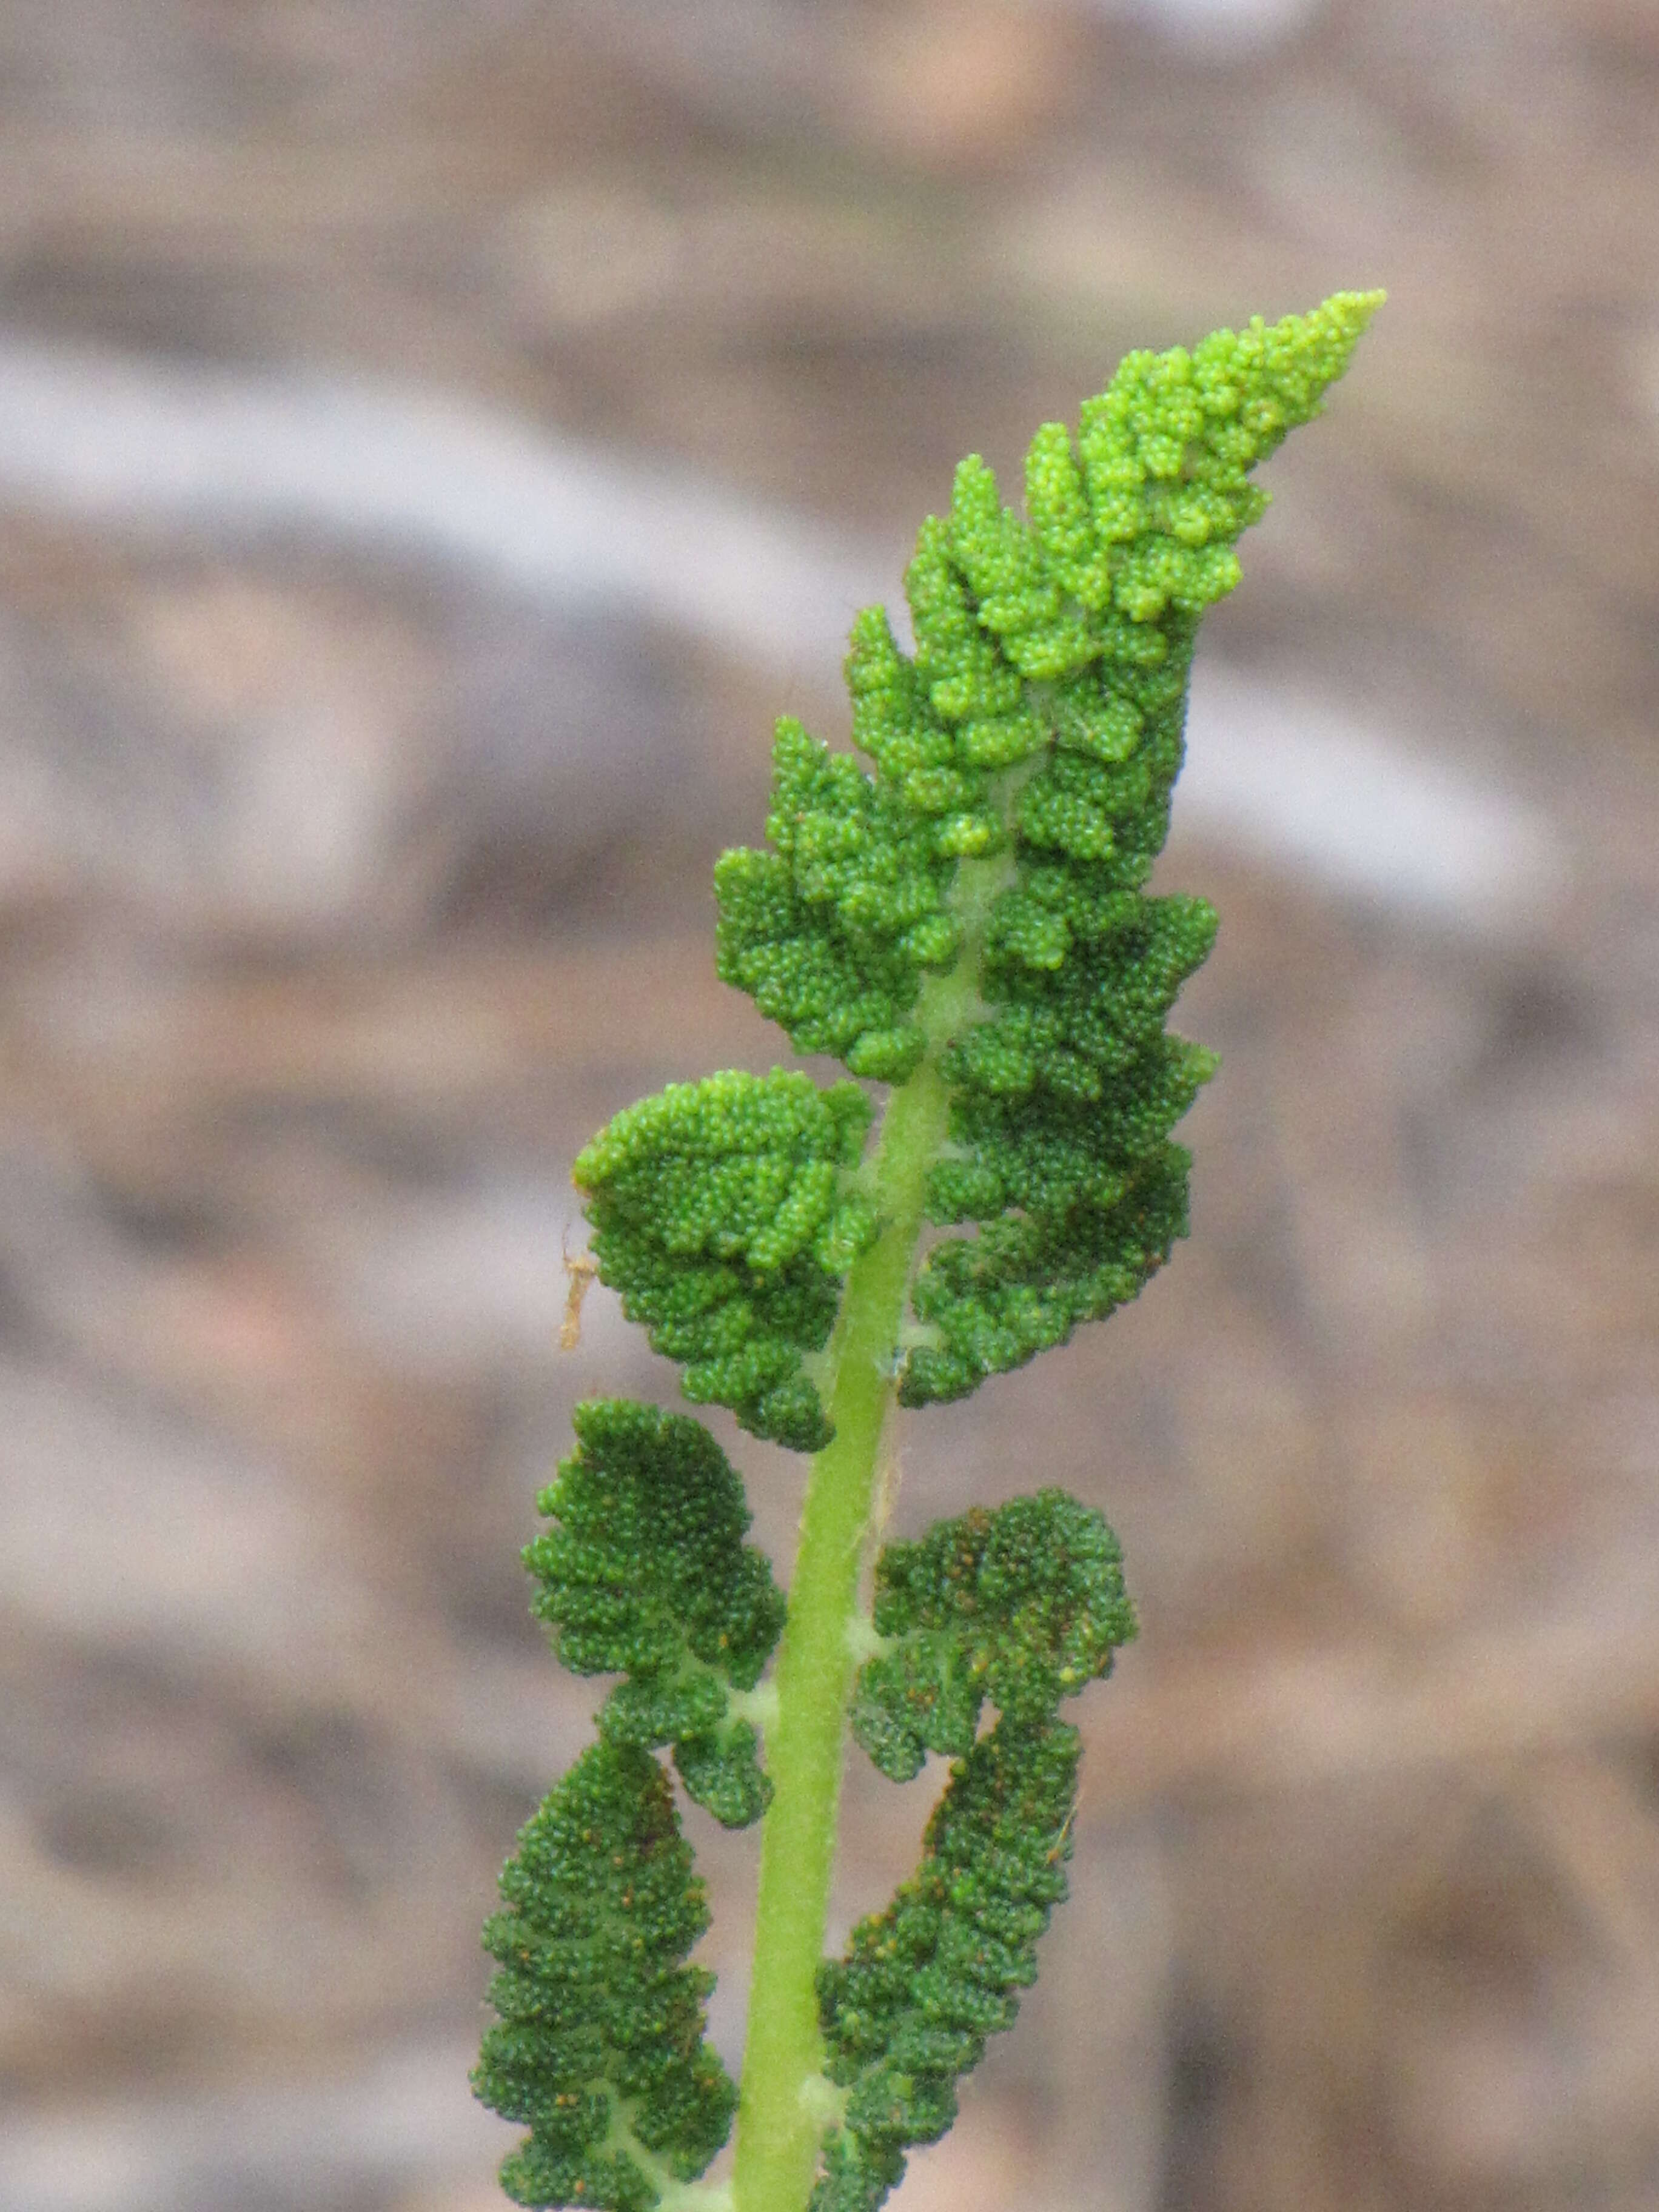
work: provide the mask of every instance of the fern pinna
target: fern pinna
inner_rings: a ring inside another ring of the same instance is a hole
[[[557,1656],[577,1672],[615,1675],[597,1738],[523,1831],[484,1940],[498,1966],[476,2089],[530,2135],[501,2172],[519,2203],[637,2212],[716,2197],[752,2212],[870,2212],[955,2115],[957,2087],[1036,1974],[1036,1943],[1065,1891],[1079,1738],[1060,1712],[1134,1632],[1115,1540],[1098,1514],[1050,1488],[885,1547],[861,1608],[882,1431],[890,1408],[959,1398],[1134,1297],[1186,1229],[1188,1158],[1171,1134],[1214,1062],[1165,1028],[1178,988],[1210,949],[1216,918],[1201,899],[1146,893],[1182,758],[1187,683],[1200,615],[1238,580],[1234,542],[1267,505],[1251,470],[1318,409],[1382,295],[1339,294],[1310,313],[1127,359],[1077,426],[1044,425],[1027,455],[1024,515],[1006,507],[982,460],[958,469],[950,514],[925,523],[905,581],[915,647],[905,652],[878,607],[856,617],[847,666],[857,753],[833,753],[791,720],[778,725],[767,845],[719,861],[718,967],[807,1054],[839,1057],[853,1080],[727,1073],[670,1088],[619,1115],[577,1160],[599,1274],[683,1373],[688,1399],[727,1407],[746,1431],[812,1457],[787,1601],[752,1546],[739,1477],[695,1419],[619,1401],[579,1408],[575,1452],[538,1503],[550,1526],[526,1553]],[[915,1878],[854,1930],[844,1959],[823,1958],[840,1776],[848,1730],[884,1775],[908,1780],[933,1751],[953,1760]],[[686,1792],[728,1826],[765,1822],[742,2092],[704,2039],[708,1976],[688,1962],[708,1916],[678,1824],[665,1750]],[[730,2190],[698,2185],[737,2118]]]

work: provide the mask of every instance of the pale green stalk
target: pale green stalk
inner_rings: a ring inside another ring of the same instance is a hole
[[[919,1012],[930,1048],[911,1079],[891,1092],[870,1168],[883,1230],[849,1270],[830,1352],[832,1442],[811,1462],[784,1633],[775,1674],[775,1717],[767,1733],[767,1766],[774,1790],[763,1826],[753,1966],[733,2183],[736,2212],[800,2212],[811,2192],[825,2120],[815,1977],[824,1948],[849,1700],[856,1664],[860,1575],[874,1509],[883,1431],[896,1392],[896,1354],[922,1227],[925,1178],[946,1143],[950,1094],[936,1065],[940,1047],[980,1010],[975,985],[983,927],[994,896],[1013,875],[1007,855],[961,865],[952,907],[965,926],[964,944],[951,975],[927,981]]]

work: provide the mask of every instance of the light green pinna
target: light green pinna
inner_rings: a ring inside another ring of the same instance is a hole
[[[688,1399],[727,1407],[746,1431],[813,1456],[787,1603],[751,1546],[740,1480],[713,1437],[691,1418],[613,1401],[579,1409],[576,1452],[538,1503],[551,1525],[526,1552],[557,1654],[578,1672],[617,1674],[598,1735],[524,1832],[485,1939],[499,1968],[477,2091],[531,2133],[501,2176],[518,2203],[641,2212],[735,2197],[737,2212],[876,2211],[915,2146],[950,2126],[957,2087],[1036,1973],[1036,1942],[1065,1890],[1079,1741],[1058,1706],[1108,1671],[1133,1628],[1116,1542],[1098,1514],[1050,1488],[887,1547],[861,1604],[884,1427],[891,1408],[960,1398],[1134,1297],[1187,1229],[1188,1158],[1171,1134],[1215,1062],[1165,1026],[1181,985],[1207,954],[1217,925],[1204,901],[1146,890],[1166,834],[1199,620],[1239,579],[1234,543],[1267,505],[1250,473],[1339,378],[1381,295],[1347,293],[1308,313],[1127,359],[1077,425],[1037,431],[1016,513],[977,457],[958,468],[950,514],[924,524],[906,580],[912,651],[877,607],[856,617],[848,663],[856,753],[833,753],[791,720],[779,723],[767,844],[718,863],[718,968],[806,1054],[839,1058],[853,1081],[727,1073],[671,1088],[618,1115],[578,1159],[599,1275],[683,1374]],[[885,1775],[908,1780],[932,1752],[953,1760],[915,1878],[855,1929],[843,1960],[823,1958],[840,1776],[848,1730]],[[664,1748],[688,1794],[730,1826],[765,1820],[742,2096],[704,2038],[708,1977],[688,1963],[708,1914],[678,1823]],[[730,2188],[699,2185],[737,2111],[738,2150]]]

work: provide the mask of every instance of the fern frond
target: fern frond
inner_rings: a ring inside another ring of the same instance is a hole
[[[503,2190],[520,2205],[598,2207],[598,2212],[651,2212],[671,2186],[696,2180],[726,2140],[738,2092],[704,2036],[711,1976],[684,1963],[709,1923],[704,1893],[678,1829],[669,1782],[657,1760],[640,1747],[600,1741],[575,1762],[524,1829],[500,1881],[504,1907],[485,1923],[483,1946],[499,1965],[489,1993],[501,2021],[486,2033],[472,2086],[484,2104],[532,2131],[501,2170]]]
[[[1026,1723],[1006,1717],[957,1764],[927,1827],[921,1869],[885,1908],[855,1928],[844,1960],[821,1967],[817,1986],[829,2077],[848,2092],[844,2117],[826,2139],[811,2212],[873,2212],[903,2174],[906,2148],[941,2136],[957,2116],[956,2081],[980,2061],[988,2036],[1012,2025],[1019,1991],[1036,1978],[1036,1942],[1066,1893],[1079,1741],[1076,1729],[1056,1721]]]
[[[1060,1701],[1110,1673],[1115,1652],[1136,1633],[1116,1538],[1102,1516],[1058,1489],[1049,1489],[933,1525],[920,1540],[887,1545],[877,1565],[873,1626],[890,1646],[866,1662],[858,1676],[850,1718],[854,1736],[881,1771],[899,1782],[915,1775],[928,1752],[958,1757],[972,1749],[987,1698],[1009,1720],[1046,1723]]]
[[[1173,1133],[1215,1062],[1167,1028],[1181,987],[1210,951],[1216,918],[1201,899],[1147,895],[1182,756],[1188,678],[1201,613],[1238,580],[1234,543],[1267,503],[1249,472],[1319,405],[1382,295],[1341,293],[1310,314],[1125,360],[1106,392],[1032,441],[1019,514],[976,456],[959,468],[949,514],[924,523],[905,580],[913,642],[906,651],[879,607],[856,617],[847,666],[856,752],[836,756],[791,720],[778,724],[767,848],[727,853],[718,865],[718,968],[806,1052],[839,1057],[859,1083],[730,1072],[668,1089],[617,1115],[577,1159],[597,1271],[699,1403],[726,1405],[751,1433],[813,1454],[787,1607],[756,1548],[738,1475],[699,1422],[620,1400],[580,1407],[576,1449],[538,1502],[550,1524],[525,1553],[557,1656],[578,1674],[620,1675],[599,1715],[599,1735],[523,1831],[484,1940],[498,1966],[476,2088],[531,2133],[501,2174],[521,2204],[630,2211],[876,2212],[915,2146],[949,2127],[960,2081],[1014,2015],[1070,1857],[1079,1739],[1057,1714],[1135,1632],[1116,1541],[1101,1516],[1054,1489],[941,1523],[878,1562],[872,1621],[860,1621],[859,1589],[890,1407],[957,1398],[1135,1296],[1187,1227],[1188,1160]],[[704,2033],[710,1977],[688,1963],[708,1917],[678,1823],[665,1747],[690,1795],[731,1827],[764,1820],[742,2110],[730,2191],[696,2189],[738,2101]],[[954,1760],[915,1877],[823,1961],[848,1723],[881,1771],[903,1781],[934,1753]],[[866,1159],[873,1107],[860,1082],[893,1085]]]
[[[586,1197],[599,1279],[620,1293],[627,1316],[646,1326],[653,1349],[684,1364],[684,1390],[693,1402],[725,1404],[751,1432],[804,1451],[821,1449],[830,1434],[817,1392],[800,1363],[829,1340],[847,1267],[876,1233],[873,1207],[853,1179],[872,1112],[867,1097],[851,1082],[821,1089],[803,1073],[776,1070],[763,1077],[735,1071],[673,1085],[622,1112],[578,1155],[573,1178]]]
[[[718,971],[723,980],[750,994],[763,1013],[786,1029],[799,1051],[837,1056],[859,1077],[901,1083],[914,1071],[926,1044],[913,1012],[922,966],[940,964],[954,952],[960,934],[944,911],[955,854],[944,846],[935,818],[891,779],[872,781],[849,755],[834,755],[790,718],[777,726],[768,852],[738,848],[724,854],[716,866]]]
[[[936,2139],[956,2117],[956,2082],[982,2057],[987,2038],[1013,2022],[1019,1990],[1036,1978],[1035,1942],[1065,1892],[1079,1738],[1054,1717],[1060,1703],[1110,1672],[1115,1651],[1136,1632],[1116,1539],[1101,1515],[1054,1488],[935,1524],[920,1540],[888,1545],[877,1566],[873,1629],[887,1645],[860,1668],[852,1705],[852,1731],[877,1765],[896,1781],[911,1778],[929,1751],[957,1757],[927,1832],[920,1873],[854,1930],[845,1960],[821,1969],[817,1990],[829,2078],[848,2091],[844,2117],[825,2145],[813,2212],[872,2212],[902,2174],[906,2148]],[[978,1733],[988,1698],[1000,1716],[987,1735]]]
[[[714,1438],[696,1420],[625,1400],[582,1403],[573,1416],[579,1448],[537,1502],[554,1524],[525,1548],[525,1562],[539,1584],[532,1608],[550,1630],[556,1656],[575,1674],[624,1674],[600,1713],[599,1728],[609,1741],[648,1749],[669,1744],[687,1791],[727,1826],[746,1826],[763,1811],[769,1796],[752,1723],[732,1712],[732,1692],[752,1689],[769,1657],[783,1624],[785,1604],[763,1553],[743,1541],[750,1521],[740,1480]]]

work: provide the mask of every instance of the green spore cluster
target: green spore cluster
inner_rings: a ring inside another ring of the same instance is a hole
[[[728,1827],[747,1826],[763,1812],[769,1793],[752,1723],[732,1714],[731,1692],[754,1687],[781,1632],[785,1606],[764,1555],[743,1540],[751,1521],[739,1479],[714,1438],[696,1420],[625,1400],[582,1403],[573,1417],[579,1448],[537,1502],[553,1525],[526,1546],[523,1559],[539,1585],[532,1608],[550,1630],[556,1656],[574,1673],[624,1674],[600,1711],[599,1729],[606,1741],[647,1749],[669,1745],[687,1792]]]
[[[921,969],[950,958],[958,934],[943,908],[952,856],[939,849],[937,824],[890,783],[870,779],[850,756],[833,755],[792,720],[778,725],[774,750],[774,790],[767,828],[771,849],[728,851],[717,865],[717,965],[721,979],[751,994],[762,1012],[785,1029],[799,1051],[840,1057],[854,1075],[890,1082],[906,1080],[921,1057],[925,1040],[914,1016]]]
[[[877,1231],[873,1206],[854,1178],[872,1109],[862,1090],[848,1082],[822,1089],[800,1073],[776,1070],[763,1077],[732,1071],[668,1088],[622,1112],[578,1156],[573,1177],[586,1198],[599,1279],[620,1293],[627,1317],[646,1326],[653,1349],[684,1364],[684,1389],[692,1402],[725,1404],[751,1432],[803,1451],[821,1449],[830,1432],[817,1388],[802,1368],[803,1355],[822,1351],[833,1328],[846,1269]]]
[[[1031,966],[1016,892],[998,906],[983,959],[981,989],[998,1011],[947,1048],[943,1068],[953,1091],[951,1127],[958,1156],[939,1163],[928,1182],[928,1213],[937,1224],[979,1223],[977,1236],[944,1239],[932,1251],[912,1293],[915,1315],[933,1334],[912,1350],[899,1388],[902,1401],[913,1406],[966,1395],[988,1374],[1010,1370],[1134,1297],[1188,1229],[1189,1154],[1169,1136],[1217,1065],[1214,1055],[1165,1030],[1164,1023],[1182,981],[1204,959],[1215,937],[1215,915],[1202,900],[1109,890],[1088,911],[1081,886],[1072,884],[1066,957],[1053,969]]]
[[[1101,1515],[1056,1488],[937,1523],[920,1540],[886,1546],[877,1567],[872,1626],[889,1645],[860,1670],[851,1713],[853,1734],[881,1771],[901,1783],[919,1771],[928,1752],[958,1757],[972,1750],[987,1698],[1010,1721],[1043,1724],[1063,1699],[1110,1673],[1115,1652],[1136,1633],[1117,1540]]]
[[[501,2169],[505,2193],[524,2206],[577,2206],[605,2212],[652,2212],[668,2183],[695,2181],[726,2139],[738,2092],[704,2036],[711,1975],[684,1963],[709,1923],[705,1895],[678,1828],[667,1776],[647,1751],[601,1740],[580,1756],[524,1829],[500,1881],[504,1908],[485,1923],[483,1946],[498,1964],[489,1996],[501,2019],[486,2032],[472,2086],[485,2105],[532,2131]]]
[[[1013,2024],[1019,1991],[1036,1978],[1036,1943],[1066,1893],[1079,1741],[1076,1729],[1056,1721],[1021,1725],[1005,1717],[957,1763],[927,1829],[921,1868],[884,1909],[855,1928],[844,1960],[821,1967],[817,1987],[829,2078],[848,2092],[843,2118],[826,2139],[811,2212],[873,2212],[903,2175],[907,2148],[938,2140],[957,2117],[956,2081],[980,2062],[988,2037]]]
[[[1212,1056],[1164,1030],[1179,987],[1209,952],[1216,920],[1203,901],[1146,896],[1182,760],[1188,680],[1200,615],[1239,580],[1234,543],[1267,504],[1249,476],[1339,377],[1380,295],[1343,293],[1307,314],[1215,333],[1193,349],[1131,353],[1071,433],[1058,422],[1040,428],[1026,457],[1024,515],[1003,506],[994,473],[975,455],[958,468],[950,514],[925,523],[905,580],[915,651],[904,653],[880,608],[857,617],[847,668],[856,746],[872,765],[830,753],[791,721],[779,725],[769,850],[728,853],[718,868],[720,974],[750,994],[802,1050],[839,1054],[856,1074],[902,1082],[931,1048],[952,1091],[952,1158],[939,1164],[928,1187],[931,1218],[978,1232],[939,1242],[920,1273],[899,1396],[910,1406],[960,1397],[1135,1296],[1187,1229],[1188,1158],[1170,1134],[1215,1066]],[[929,979],[972,963],[971,1018],[936,1037],[929,1024]]]

